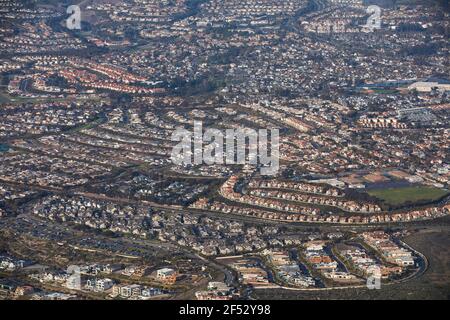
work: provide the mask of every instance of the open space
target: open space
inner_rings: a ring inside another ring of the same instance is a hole
[[[393,188],[378,190],[373,190],[367,193],[373,196],[382,200],[387,204],[394,205],[400,205],[410,203],[423,202],[421,201],[432,202],[438,200],[449,194],[448,190],[436,188],[428,187],[405,187],[403,188]]]

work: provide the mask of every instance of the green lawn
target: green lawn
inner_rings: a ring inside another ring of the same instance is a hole
[[[435,201],[443,197],[449,193],[449,191],[441,189],[429,187],[404,187],[402,188],[393,188],[377,190],[373,190],[368,192],[370,195],[378,198],[382,200],[387,204],[394,205],[400,205],[405,203],[409,201],[413,203],[425,200]]]

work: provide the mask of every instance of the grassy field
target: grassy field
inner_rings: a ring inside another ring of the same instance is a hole
[[[7,104],[13,104],[15,105],[25,103],[36,103],[47,102],[64,101],[68,99],[66,98],[43,98],[15,97],[9,95],[9,94],[2,92],[0,92],[0,104],[4,103]]]
[[[409,202],[413,203],[426,200],[433,201],[437,200],[443,197],[449,193],[447,190],[437,188],[427,187],[404,187],[402,188],[393,188],[377,190],[373,190],[368,192],[370,195],[378,198],[382,200],[386,203],[392,205],[400,205]]]

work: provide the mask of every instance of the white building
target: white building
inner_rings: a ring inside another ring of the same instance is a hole
[[[164,280],[172,276],[176,273],[175,270],[174,270],[170,268],[165,268],[157,270],[157,278],[163,280]]]

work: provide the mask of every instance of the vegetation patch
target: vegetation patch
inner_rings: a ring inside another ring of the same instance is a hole
[[[449,194],[448,190],[430,187],[403,187],[401,188],[392,188],[377,190],[373,190],[368,192],[368,194],[377,198],[383,201],[387,204],[396,206],[426,202],[431,202],[436,201],[440,199]]]

